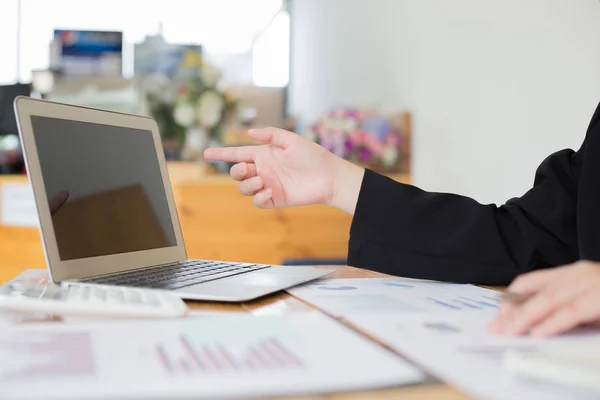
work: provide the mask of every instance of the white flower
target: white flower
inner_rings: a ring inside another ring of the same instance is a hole
[[[179,102],[175,107],[173,112],[173,116],[176,123],[184,127],[189,127],[193,126],[196,120],[196,113],[193,105],[186,102]]]
[[[344,125],[343,130],[346,132],[354,132],[358,127],[358,125],[356,121],[351,119],[348,119],[344,121]]]
[[[19,137],[13,134],[14,135],[8,135],[4,137],[4,138],[0,140],[0,148],[5,151],[13,151],[17,150],[20,146]]]
[[[183,150],[183,158],[188,161],[197,160],[201,160],[203,152],[208,146],[208,136],[205,130],[201,128],[193,127],[188,130],[186,134],[185,140],[185,144]]]
[[[155,73],[147,76],[143,81],[142,86],[145,91],[151,94],[160,94],[169,84],[169,78],[165,75],[161,73]]]
[[[166,87],[154,96],[159,101],[166,103],[172,103],[176,101],[177,95],[176,91],[171,87]]]
[[[185,146],[191,150],[199,150],[203,151],[207,147],[208,141],[208,137],[207,132],[200,128],[191,128],[186,134],[186,141]]]
[[[398,158],[398,150],[396,147],[392,146],[386,146],[383,151],[381,157],[382,164],[386,167],[391,167],[397,162]]]
[[[333,119],[328,118],[324,118],[322,121],[321,126],[322,126],[324,131],[329,131],[333,129],[334,121]]]
[[[338,118],[333,120],[332,129],[338,131],[342,131],[345,129],[346,125],[344,120],[340,118]]]
[[[221,74],[220,70],[209,65],[204,65],[202,69],[202,81],[205,86],[210,88],[214,88],[221,79]]]
[[[198,101],[196,110],[198,115],[198,119],[201,125],[207,128],[211,128],[217,124],[221,118],[221,116],[224,106],[224,98],[214,91],[208,91],[201,95]]]

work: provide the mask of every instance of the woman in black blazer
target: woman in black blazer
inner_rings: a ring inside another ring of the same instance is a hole
[[[563,150],[549,156],[538,168],[533,187],[521,197],[513,199],[501,206],[481,204],[470,198],[454,194],[432,193],[393,180],[340,159],[313,142],[291,132],[270,128],[250,131],[248,135],[266,145],[231,148],[207,149],[205,158],[238,163],[230,170],[243,195],[253,196],[257,208],[278,208],[321,203],[335,207],[353,215],[350,237],[348,261],[350,265],[389,274],[408,277],[491,285],[511,285],[508,291],[517,293],[522,301],[505,301],[492,330],[507,334],[531,334],[545,336],[563,332],[583,323],[600,322],[600,262],[600,219],[600,105],[590,123],[584,142],[579,150]]]

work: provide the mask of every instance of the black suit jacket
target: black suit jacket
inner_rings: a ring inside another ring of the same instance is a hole
[[[470,198],[458,195],[426,192],[413,186],[398,183],[388,178],[367,170],[364,177],[350,233],[348,264],[354,266],[394,275],[466,283],[506,285],[519,274],[533,270],[563,265],[582,259],[600,261],[600,123],[600,105],[596,110],[581,148],[577,151],[563,150],[549,156],[537,170],[533,187],[521,197],[513,199],[501,206],[480,204]]]

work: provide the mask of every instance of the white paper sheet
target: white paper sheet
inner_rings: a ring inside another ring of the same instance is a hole
[[[8,226],[23,227],[33,227],[37,228],[39,225],[39,220],[34,195],[31,186],[27,183],[14,183],[8,182],[3,184],[1,193],[2,197],[1,223]]]
[[[13,325],[15,316],[11,313],[5,312],[7,311],[0,310],[0,337],[7,329]]]
[[[225,398],[271,396],[361,390],[420,382],[425,375],[419,370],[339,323],[317,312],[277,317],[237,316],[217,318],[193,318],[174,321],[139,323],[67,324],[37,324],[10,329],[8,337],[0,338],[0,384],[3,398],[18,399],[22,398],[59,399],[158,398]]]
[[[503,365],[502,361],[504,353],[509,350],[520,351],[538,351],[558,346],[586,345],[597,354],[600,350],[600,331],[573,334],[553,339],[543,340],[528,337],[512,338],[488,333],[487,327],[494,317],[492,313],[444,313],[446,314],[418,315],[352,315],[346,319],[358,328],[367,332],[441,379],[480,399],[495,400],[512,400],[516,399],[539,400],[562,400],[567,399],[590,400],[599,398],[599,392],[592,393],[561,386],[527,380],[514,376]]]
[[[399,313],[403,314],[459,312],[470,311],[491,312],[495,313],[498,307],[500,292],[465,284],[454,284],[398,278],[328,279],[318,280],[305,285],[289,289],[289,293],[337,317],[366,313]]]
[[[187,318],[205,318],[222,317],[224,316],[229,317],[237,315],[247,315],[248,313],[244,311],[224,311],[202,310],[196,310],[192,309],[187,311]]]

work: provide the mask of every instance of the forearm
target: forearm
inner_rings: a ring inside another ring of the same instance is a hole
[[[358,166],[340,158],[336,158],[332,160],[333,180],[333,188],[331,197],[329,200],[328,205],[343,211],[351,215],[354,215],[363,179],[365,172],[364,168]]]

